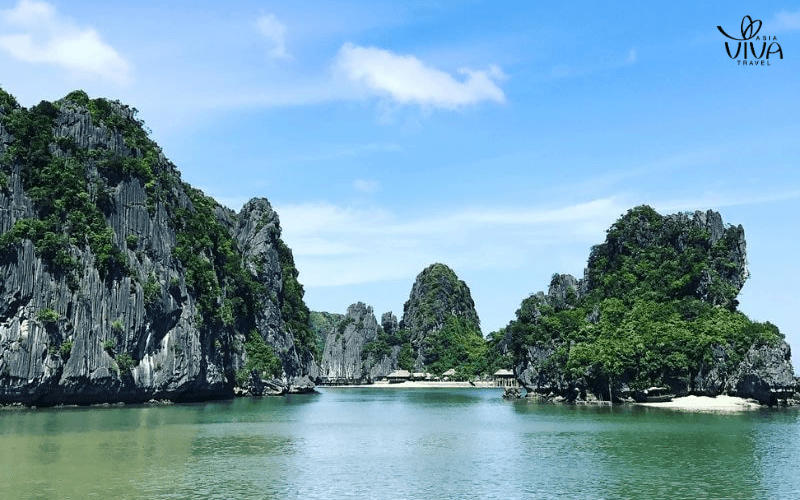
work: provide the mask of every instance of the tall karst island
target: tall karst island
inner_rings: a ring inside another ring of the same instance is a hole
[[[426,267],[415,279],[400,320],[389,311],[378,318],[366,303],[355,303],[343,314],[308,311],[290,249],[282,242],[279,218],[266,199],[252,199],[236,214],[182,181],[177,169],[149,137],[131,107],[76,91],[53,103],[44,101],[26,110],[0,89],[0,404],[48,405],[146,401],[157,398],[180,401],[312,391],[316,384],[368,384],[398,371],[461,380],[485,379],[498,369],[510,369],[528,393],[556,399],[633,401],[654,385],[679,394],[732,394],[773,405],[799,398],[788,346],[774,324],[753,322],[737,310],[737,296],[747,277],[744,229],[724,225],[719,214],[711,211],[662,216],[647,206],[633,208],[610,227],[605,242],[592,248],[584,278],[554,274],[548,292],[526,297],[509,326],[484,337],[469,288],[448,266],[438,263]]]
[[[317,346],[290,249],[281,241],[279,218],[266,199],[252,199],[236,214],[182,181],[179,172],[148,137],[132,108],[106,99],[90,99],[79,90],[54,103],[44,101],[26,110],[0,89],[0,401],[43,406],[62,403],[135,402],[153,399],[196,400],[232,396],[235,390],[259,393],[303,392],[315,387]]]
[[[514,354],[516,376],[529,393],[569,400],[637,400],[652,386],[679,395],[731,395],[756,399],[763,404],[786,404],[800,398],[790,359],[790,348],[775,325],[752,321],[737,309],[737,296],[748,277],[743,226],[725,226],[719,213],[712,211],[661,216],[650,207],[642,206],[630,210],[609,228],[605,242],[592,248],[583,279],[561,274],[553,275],[547,294],[540,292],[523,300],[515,318],[505,330],[505,340]]]
[[[491,347],[497,343],[485,340],[480,331],[480,323],[469,288],[447,265],[436,263],[427,267],[417,276],[403,309],[403,315],[400,321],[390,312],[383,313],[379,324],[371,307],[360,302],[350,306],[344,316],[337,316],[333,322],[320,322],[319,334],[324,338],[324,352],[320,367],[320,379],[323,384],[352,384],[371,383],[387,376],[398,369],[425,377],[439,377],[449,372],[448,378],[467,379],[487,374],[498,367],[511,364],[510,356],[504,356]]]

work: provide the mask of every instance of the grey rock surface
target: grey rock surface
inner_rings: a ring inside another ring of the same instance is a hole
[[[386,376],[397,368],[398,346],[391,347],[390,353],[375,355],[370,355],[364,350],[368,344],[377,341],[382,328],[377,322],[371,306],[359,302],[349,306],[342,322],[335,326],[328,332],[319,371],[319,379],[321,383],[342,385],[357,384],[367,384]],[[382,316],[391,323],[392,314]]]
[[[583,279],[578,280],[569,275],[554,274],[547,293],[539,292],[526,298],[517,314],[517,321],[534,325],[539,322],[544,309],[558,311],[571,308],[573,303],[597,290],[599,283],[593,283],[592,278],[603,279],[602,268],[595,267],[597,258],[606,263],[615,261],[619,257],[636,258],[636,252],[651,246],[672,247],[679,253],[692,251],[702,256],[702,273],[686,294],[716,306],[734,310],[738,304],[735,298],[747,279],[746,246],[743,226],[725,225],[720,214],[711,210],[660,216],[650,209],[645,211],[631,211],[609,230],[606,242],[593,248]],[[678,371],[663,374],[663,382],[677,395],[695,394],[712,396],[727,394],[755,399],[766,405],[784,404],[796,396],[797,386],[790,359],[791,353],[788,344],[781,340],[776,346],[758,344],[751,346],[742,360],[740,346],[734,351],[732,346],[712,345],[697,373]],[[518,345],[514,371],[520,383],[532,397],[543,396],[567,400],[600,398],[607,399],[610,391],[616,400],[628,400],[636,394],[630,387],[632,376],[625,375],[614,381],[609,388],[592,386],[593,395],[586,391],[591,373],[566,375],[566,353],[571,348],[556,336],[549,340],[539,340],[537,345]],[[601,309],[596,305],[585,315],[586,326],[600,323]],[[731,359],[733,351],[739,353]]]
[[[113,242],[127,260],[128,273],[101,279],[94,255],[88,245],[73,244],[69,250],[79,264],[74,284],[46,264],[30,239],[24,238],[4,251],[0,260],[0,402],[37,405],[78,404],[125,401],[138,403],[152,399],[199,400],[233,396],[236,372],[244,366],[247,354],[242,347],[252,325],[279,356],[283,367],[281,392],[310,390],[317,366],[311,354],[299,352],[292,332],[280,315],[284,281],[276,247],[280,234],[278,218],[266,199],[253,199],[237,214],[217,204],[213,213],[234,241],[247,271],[262,288],[256,318],[240,318],[216,327],[202,322],[196,292],[187,286],[187,270],[173,252],[177,243],[176,210],[192,211],[194,207],[177,170],[158,149],[152,171],[175,180],[161,198],[154,202],[142,180],[129,174],[110,179],[100,174],[91,159],[85,161],[87,184],[102,182],[110,197],[104,218],[113,235]],[[68,101],[61,104],[53,126],[53,137],[72,141],[78,148],[112,152],[123,158],[140,158],[141,150],[127,145],[121,132],[95,122],[87,109]],[[24,164],[0,164],[8,180],[7,189],[0,189],[0,234],[10,230],[19,219],[38,217],[34,204],[23,187]],[[0,125],[0,156],[15,139]],[[129,107],[112,102],[110,106],[124,117],[134,117]],[[150,296],[146,298],[145,287],[149,280]]]
[[[412,346],[417,354],[414,371],[422,372],[430,361],[426,351],[425,340],[431,333],[442,329],[448,318],[453,317],[463,320],[479,328],[480,323],[470,291],[466,283],[458,278],[454,271],[444,264],[436,263],[427,267],[417,276],[410,293],[409,298],[404,305],[403,319],[400,321],[399,328],[407,330],[410,334]]]
[[[741,362],[726,382],[726,390],[730,394],[742,397],[755,399],[764,404],[776,405],[778,401],[793,397],[796,388],[793,368],[791,362],[791,351],[790,346],[782,340],[777,346],[755,345],[750,348]]]

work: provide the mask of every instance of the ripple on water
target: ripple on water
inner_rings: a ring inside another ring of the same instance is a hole
[[[0,498],[305,498],[317,499],[340,498],[548,498],[571,499],[656,498],[800,498],[795,472],[800,461],[800,411],[758,411],[739,414],[700,414],[625,407],[585,407],[502,401],[499,391],[472,389],[403,390],[338,389],[307,397],[246,399],[215,403],[148,408],[83,409],[58,411],[5,412],[0,415]]]

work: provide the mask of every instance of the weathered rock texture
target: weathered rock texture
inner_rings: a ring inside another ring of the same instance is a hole
[[[602,300],[610,297],[630,302],[630,296],[647,295],[655,302],[697,299],[715,307],[735,311],[736,297],[748,276],[746,265],[746,245],[742,226],[725,226],[719,213],[713,211],[675,214],[661,217],[648,207],[637,207],[612,226],[604,243],[593,248],[582,280],[563,274],[554,274],[547,294],[540,292],[525,299],[509,327],[515,350],[515,374],[530,395],[543,395],[571,400],[599,398],[627,399],[640,395],[628,385],[634,376],[623,369],[614,377],[599,372],[613,365],[613,360],[604,359],[605,364],[587,368],[584,377],[568,369],[567,360],[581,339],[564,340],[559,331],[542,327],[542,317],[581,307],[585,315],[583,328],[592,328],[600,322]],[[742,356],[742,346],[712,344],[696,372],[680,370],[665,374],[662,382],[679,395],[691,394],[712,395],[727,394],[756,399],[764,404],[774,404],[792,398],[796,388],[789,347],[781,338],[775,327],[767,323],[766,331],[773,327],[779,339],[771,341],[756,340]],[[660,272],[652,272],[652,266],[659,265],[661,254],[675,260],[682,268],[666,270],[672,274],[668,279]],[[545,336],[532,336],[531,332],[550,332]],[[536,338],[535,342],[525,343],[524,338]],[[638,346],[646,353],[651,346]]]
[[[531,394],[562,395],[568,395],[575,397],[585,396],[586,387],[583,381],[567,375],[564,364],[555,362],[554,356],[558,347],[558,342],[552,342],[545,344],[539,343],[523,347],[524,355],[520,357],[514,371],[521,385]],[[550,307],[557,310],[567,309],[574,306],[576,301],[582,296],[581,288],[584,284],[569,274],[555,274],[552,278],[547,294],[538,291],[527,303],[533,307],[521,308],[522,319],[536,324],[542,316],[541,308]]]
[[[703,268],[697,273],[687,270],[693,279],[681,290],[673,292],[683,295],[692,295],[708,303],[732,308],[739,304],[735,299],[749,275],[746,265],[746,244],[742,225],[725,227],[720,214],[712,210],[661,216],[651,210],[634,209],[624,216],[609,229],[605,243],[594,247],[590,256],[584,282],[578,284],[579,294],[585,295],[600,287],[607,293],[615,293],[602,283],[602,277],[610,270],[618,267],[625,258],[640,260],[646,252],[654,248],[672,249],[679,253],[697,252],[702,256],[693,262]],[[669,284],[662,284],[662,290],[666,290]]]
[[[454,318],[467,324],[476,331],[479,331],[480,323],[470,291],[464,281],[460,280],[452,269],[442,263],[436,263],[427,267],[417,276],[410,293],[409,298],[404,305],[404,314],[398,328],[408,331],[413,349],[416,354],[414,370],[420,372],[434,360],[426,339],[446,326],[448,320]]]
[[[343,320],[331,328],[326,336],[325,347],[320,366],[320,383],[341,385],[358,384],[367,384],[386,376],[397,368],[397,358],[400,350],[399,346],[391,347],[388,353],[380,353],[370,349],[370,345],[376,345],[381,335],[385,335],[384,328],[377,323],[372,307],[359,302],[349,306]],[[397,320],[391,313],[387,313],[383,315],[384,323],[397,325]]]
[[[249,335],[260,335],[281,359],[280,392],[310,390],[317,375],[312,348],[297,341],[303,315],[296,296],[302,297],[289,249],[281,242],[278,217],[266,199],[253,199],[236,215],[180,181],[180,173],[144,135],[132,109],[118,103],[89,99],[79,92],[53,104],[45,103],[29,110],[21,109],[0,89],[0,182],[0,230],[4,246],[0,251],[0,401],[39,405],[68,403],[133,402],[155,399],[198,400],[231,396],[248,356],[244,345]],[[57,189],[37,179],[38,172],[55,172]],[[37,128],[32,136],[17,124],[25,118]],[[40,194],[52,189],[55,202]],[[60,191],[63,182],[73,193]]]

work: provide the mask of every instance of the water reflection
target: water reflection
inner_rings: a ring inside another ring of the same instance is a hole
[[[800,459],[800,413],[796,410],[717,414],[699,414],[638,407],[589,407],[502,400],[498,390],[470,389],[405,390],[401,389],[323,389],[320,394],[157,407],[93,408],[0,412],[0,498],[314,498],[530,498],[800,498],[794,472]]]

